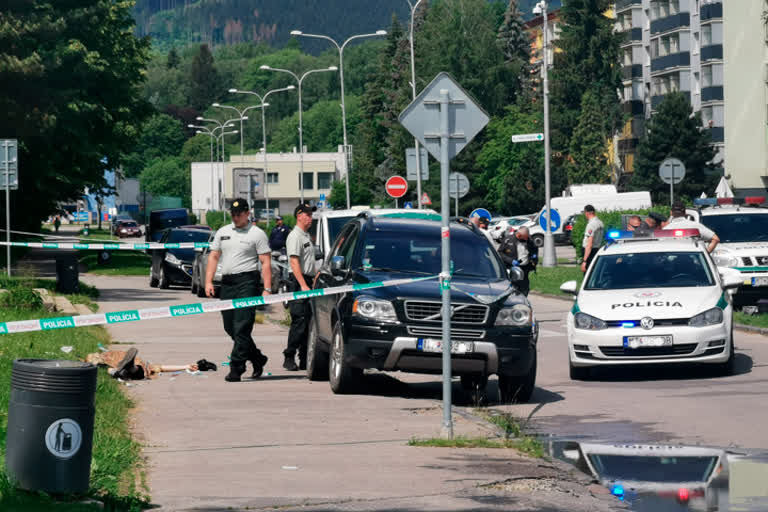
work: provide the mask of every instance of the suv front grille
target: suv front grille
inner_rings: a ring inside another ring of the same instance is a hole
[[[442,322],[441,310],[442,306],[442,302],[435,302],[417,301],[405,300],[405,312],[407,319],[417,321]],[[451,306],[452,310],[451,321],[457,323],[482,324],[486,322],[489,309],[487,305],[453,303]]]
[[[742,257],[743,264],[749,266],[750,266],[753,264],[751,258],[749,257]]]
[[[420,326],[408,326],[407,329],[410,335],[421,337],[431,337],[442,338],[442,327]],[[479,340],[485,337],[485,330],[463,329],[456,329],[452,327],[451,330],[451,338],[460,339],[464,339]]]

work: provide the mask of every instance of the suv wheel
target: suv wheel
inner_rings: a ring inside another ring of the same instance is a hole
[[[199,291],[199,287],[197,283],[196,273],[194,267],[193,268],[193,274],[191,278],[191,284],[190,291],[193,295],[197,295]]]
[[[537,357],[534,350],[532,364],[527,374],[520,376],[509,376],[499,375],[499,381],[500,399],[503,404],[515,403],[524,403],[529,401],[535,387],[536,374],[537,370]]]
[[[488,381],[488,377],[485,375],[463,375],[460,377],[462,388],[467,394],[474,406],[479,406],[485,404],[487,401],[487,395],[486,390]]]
[[[158,279],[154,277],[153,271],[151,267],[150,268],[150,276],[149,285],[154,288],[158,287]]]
[[[329,354],[319,349],[318,330],[314,317],[310,322],[309,332],[307,346],[307,376],[310,381],[319,381],[328,380],[329,376]]]
[[[159,288],[164,289],[168,289],[170,284],[166,276],[164,268],[164,266],[161,262],[160,269],[159,284]]]
[[[350,367],[345,361],[344,341],[342,331],[341,324],[338,319],[334,325],[332,336],[331,351],[329,361],[329,379],[331,388],[334,393],[339,394],[349,393],[362,375],[362,370],[357,368]]]

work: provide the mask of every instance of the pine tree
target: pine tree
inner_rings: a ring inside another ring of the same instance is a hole
[[[218,74],[214,64],[214,59],[207,44],[202,44],[198,52],[193,59],[190,70],[190,81],[188,93],[188,103],[194,108],[200,111],[204,111],[218,96],[221,86],[219,82]]]
[[[167,69],[174,69],[178,67],[180,63],[180,58],[177,52],[175,47],[172,47],[168,53],[167,58],[166,65]]]
[[[633,189],[651,191],[654,203],[669,202],[669,186],[663,183],[658,176],[658,169],[663,160],[670,157],[679,158],[686,166],[686,175],[682,182],[675,186],[675,196],[688,197],[698,197],[702,191],[713,191],[721,174],[709,171],[719,168],[719,164],[711,164],[717,153],[711,143],[711,135],[709,129],[702,128],[700,113],[693,114],[693,110],[686,96],[681,93],[672,93],[665,96],[647,125],[647,135],[642,138],[638,147],[634,173],[629,184]]]
[[[606,121],[602,111],[599,99],[593,90],[587,90],[582,97],[581,112],[578,122],[570,141],[570,158],[566,168],[569,183],[575,184],[588,183],[604,183],[609,181],[611,177],[611,167],[607,158]]]
[[[504,64],[508,69],[510,73],[516,80],[515,89],[517,94],[525,94],[530,92],[531,85],[530,38],[525,29],[522,14],[519,9],[519,0],[510,0],[504,14],[504,19],[498,31],[497,38],[497,43],[504,57]]]

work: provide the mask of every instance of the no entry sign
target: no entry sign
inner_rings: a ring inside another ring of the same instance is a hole
[[[391,176],[387,181],[385,187],[387,194],[394,198],[401,198],[406,194],[408,187],[407,181],[403,177],[399,176]]]

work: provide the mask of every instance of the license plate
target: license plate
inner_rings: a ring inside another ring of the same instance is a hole
[[[768,277],[753,277],[752,280],[751,285],[754,287],[759,287],[768,286]]]
[[[443,345],[442,340],[438,339],[418,339],[417,348],[419,351],[435,353],[441,353]],[[463,354],[473,352],[473,342],[465,342],[452,340],[451,345],[451,353],[456,354]]]
[[[671,335],[661,335],[659,336],[625,336],[623,339],[623,347],[632,349],[656,347],[671,346],[673,343]]]

